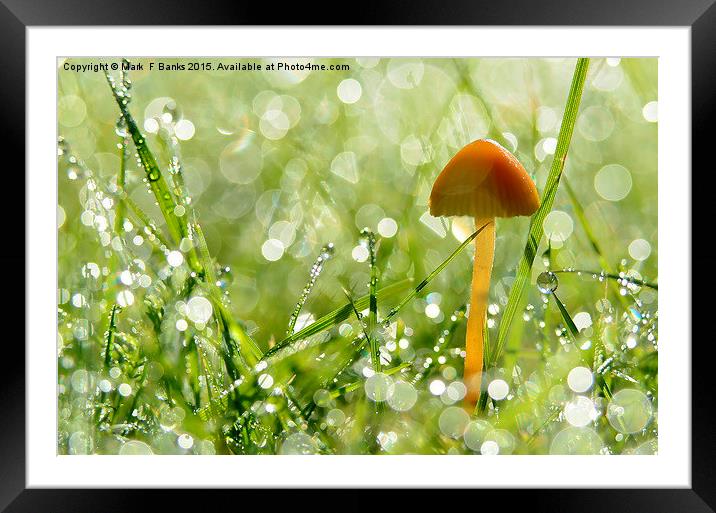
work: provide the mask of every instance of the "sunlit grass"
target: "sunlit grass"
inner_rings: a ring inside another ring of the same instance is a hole
[[[60,107],[60,280],[58,293],[59,449],[62,453],[255,454],[319,453],[532,454],[653,452],[657,431],[657,304],[656,236],[648,222],[656,189],[647,184],[656,135],[641,111],[653,92],[617,84],[636,72],[655,77],[648,60],[639,60],[622,74],[619,62],[598,61],[589,74],[588,59],[562,62],[525,61],[525,74],[504,75],[516,60],[357,60],[349,83],[346,76],[244,76],[236,93],[222,75],[188,76],[186,85],[149,75],[94,78],[59,77],[68,105],[93,105],[77,123],[78,111]],[[489,135],[516,153],[543,192],[541,207],[528,224],[508,220],[500,236],[485,333],[487,349],[482,410],[465,411],[461,379],[469,281],[470,244],[483,227],[426,217],[426,195],[441,166],[463,143]],[[620,145],[624,136],[642,142],[639,171],[608,170],[599,183],[594,174],[605,165],[635,166]],[[609,231],[618,206],[619,232]],[[212,106],[201,99],[216,90]],[[616,245],[610,233],[624,234]],[[187,94],[183,102],[165,98]]]

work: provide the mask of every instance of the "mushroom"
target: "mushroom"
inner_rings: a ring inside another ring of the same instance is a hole
[[[466,145],[453,156],[434,182],[429,201],[430,214],[434,216],[473,216],[477,228],[485,227],[475,238],[475,250],[470,303],[465,345],[466,353],[464,372],[464,383],[467,389],[465,400],[468,405],[476,405],[479,395],[483,361],[484,339],[484,328],[490,280],[493,263],[495,239],[495,217],[509,217],[532,215],[539,207],[539,197],[534,183],[516,157],[498,143],[488,139],[481,139]]]

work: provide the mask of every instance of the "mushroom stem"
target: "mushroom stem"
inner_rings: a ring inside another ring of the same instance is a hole
[[[469,315],[467,324],[466,339],[466,354],[464,370],[464,382],[467,389],[465,400],[468,405],[473,406],[477,403],[480,393],[484,346],[484,330],[495,244],[495,225],[494,218],[475,218],[476,228],[485,227],[475,239],[475,255],[473,269]]]

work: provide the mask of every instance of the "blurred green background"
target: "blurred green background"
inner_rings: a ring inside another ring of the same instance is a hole
[[[297,324],[300,328],[346,302],[343,287],[357,297],[368,293],[368,252],[360,240],[360,230],[368,226],[379,238],[377,261],[382,286],[409,277],[419,281],[445,259],[475,228],[469,218],[437,219],[427,214],[427,199],[435,177],[455,152],[474,139],[493,138],[515,153],[542,191],[552,158],[576,59],[461,59],[355,58],[347,59],[201,59],[215,68],[219,62],[348,64],[347,71],[148,71],[149,62],[188,63],[196,59],[136,59],[146,70],[131,72],[132,98],[129,107],[163,171],[170,166],[172,141],[178,144],[188,192],[215,261],[231,271],[223,277],[232,312],[264,350],[285,337],[287,321],[307,281],[311,265],[325,244],[334,243],[335,253],[318,280]],[[657,59],[647,59],[593,58],[563,177],[574,193],[571,199],[563,183],[544,225],[546,237],[533,268],[532,283],[544,270],[570,268],[599,272],[607,262],[612,271],[657,282]],[[135,308],[152,280],[123,282],[120,269],[109,269],[117,277],[103,289],[104,299],[77,308],[73,298],[84,289],[83,269],[90,262],[105,265],[108,243],[98,243],[96,223],[82,221],[88,187],[80,168],[62,160],[59,165],[59,303],[69,314],[84,316],[99,336],[105,328],[108,301],[124,290],[131,290]],[[119,112],[103,73],[64,71],[63,63],[84,64],[97,61],[71,59],[58,61],[58,131],[103,185],[115,182],[120,163],[116,125]],[[411,350],[394,361],[409,361],[432,349],[445,322],[469,297],[472,250],[470,246],[431,283],[427,294],[417,298],[400,314],[403,322],[412,329]],[[532,285],[525,300],[526,310],[516,317],[506,357],[518,362],[526,376],[543,368],[545,338],[565,346],[553,332],[561,321],[558,314],[531,311],[556,308]],[[494,336],[526,238],[529,218],[498,220],[489,327]],[[598,318],[605,316],[598,302],[612,293],[590,273],[559,275],[559,295],[588,342]],[[144,181],[145,173],[132,158],[126,180],[129,196],[163,229],[163,217]],[[604,331],[608,349],[620,352],[633,326],[616,322]],[[657,378],[640,373],[621,385],[634,387],[654,398]],[[127,239],[138,260],[150,262],[153,247],[139,235]],[[643,286],[633,298],[646,311],[657,312],[657,292]],[[60,381],[83,365],[78,357],[66,362],[60,357]],[[642,340],[636,348],[638,358],[655,350],[655,340]],[[628,306],[609,296],[618,322]],[[601,261],[586,232],[590,231],[604,257]],[[59,342],[61,353],[74,342],[66,338]],[[381,316],[398,300],[379,305]],[[613,444],[613,433],[602,438]]]

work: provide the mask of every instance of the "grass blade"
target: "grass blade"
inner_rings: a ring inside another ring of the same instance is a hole
[[[116,192],[111,192],[111,189],[105,187],[105,190],[110,191],[110,194],[118,200],[118,205],[123,204],[134,214],[144,229],[156,237],[159,244],[167,248],[169,247],[169,241],[167,241],[163,234],[149,217],[129,196],[124,189],[118,187]]]
[[[570,332],[575,339],[579,336],[579,331],[574,322],[563,303],[557,296],[553,291],[552,295],[554,298],[560,311],[562,317]]]
[[[625,285],[631,284],[650,288],[654,290],[658,290],[658,284],[651,282],[634,278],[626,275],[627,274],[622,275],[600,271],[591,271],[579,269],[569,269],[550,270],[550,272],[557,274],[560,273],[570,274],[579,273],[584,274],[601,277],[601,278],[613,280]],[[621,294],[617,294],[622,298]]]
[[[127,137],[121,137],[120,150],[120,166],[117,178],[117,185],[120,190],[124,190],[125,186],[127,165],[129,154],[128,146],[129,142]],[[123,225],[126,205],[122,202],[118,202],[116,210],[115,227],[115,232],[119,237],[123,232]]]
[[[495,346],[487,357],[488,366],[494,365],[499,358],[504,347],[511,324],[528,281],[539,244],[544,234],[543,223],[547,215],[551,211],[565,163],[580,104],[589,65],[589,58],[579,58],[576,65],[558,138],[557,145],[539,209],[532,217],[526,246],[522,257],[518,265],[517,273],[499,327],[497,339]]]
[[[128,109],[125,93],[117,87],[112,76],[107,73],[106,77],[137,150],[141,163],[145,170],[150,187],[153,192],[167,224],[168,229],[175,243],[178,244],[187,233],[186,227],[179,219],[174,212],[176,205],[173,197],[152,153],[149,149],[145,139]]]
[[[262,361],[275,354],[292,343],[306,338],[331,328],[342,321],[347,319],[353,312],[353,306],[349,303],[338,308],[327,314],[308,326],[293,334],[278,343],[266,352],[262,358]],[[406,290],[412,282],[412,279],[407,279],[385,287],[377,291],[377,298],[387,298]],[[369,296],[367,295],[354,300],[353,304],[359,311],[366,308],[369,303]]]
[[[213,306],[218,312],[218,316],[229,339],[237,344],[241,356],[248,365],[253,365],[263,358],[263,353],[256,343],[234,319],[222,301],[221,294],[214,283],[202,283],[201,286],[208,294]],[[250,352],[247,354],[245,350],[247,347]]]
[[[366,383],[363,379],[359,381],[344,385],[330,391],[331,398],[335,399],[347,393],[358,389]],[[388,376],[399,372],[411,366],[411,362],[404,362],[392,368],[384,370],[384,374]]]
[[[472,242],[475,238],[487,225],[487,223],[474,232],[449,256],[431,273],[397,305],[389,313],[384,320],[385,323],[389,322],[396,314],[424,288],[466,247]]]
[[[414,386],[433,371],[434,367],[439,365],[439,357],[449,350],[452,346],[452,342],[456,331],[458,327],[465,319],[466,306],[464,305],[456,310],[451,317],[451,322],[448,328],[443,331],[443,335],[438,340],[433,352],[433,356],[429,364],[417,370],[410,382]]]
[[[105,352],[104,357],[104,362],[105,370],[109,370],[111,363],[112,358],[111,357],[112,348],[114,341],[116,330],[116,317],[119,307],[116,303],[112,307],[109,321],[109,325],[106,336]]]
[[[326,261],[330,259],[334,250],[334,244],[329,243],[323,247],[311,268],[309,275],[309,280],[305,286],[300,297],[295,306],[290,317],[286,335],[291,336],[294,330],[299,315],[315,284],[322,271]]]
[[[216,286],[217,279],[214,269],[214,265],[209,252],[207,243],[202,230],[196,218],[195,212],[193,214],[193,220],[190,228],[195,236],[198,247],[198,252],[201,263],[199,269],[194,269],[195,271],[200,272],[202,266],[205,279],[209,285],[213,287]]]
[[[363,317],[357,308],[348,291],[344,287],[343,291],[351,306],[353,313],[358,321],[361,327],[362,332],[366,340],[370,342],[371,338],[366,330],[366,326],[364,320],[363,322]]]
[[[376,264],[376,246],[375,235],[369,230],[364,230],[363,235],[367,238],[369,254],[370,277],[369,288],[369,312],[368,327],[367,331],[369,338],[373,368],[375,372],[381,372],[381,365],[377,338],[375,335],[375,331],[377,323],[377,298],[378,270]]]

